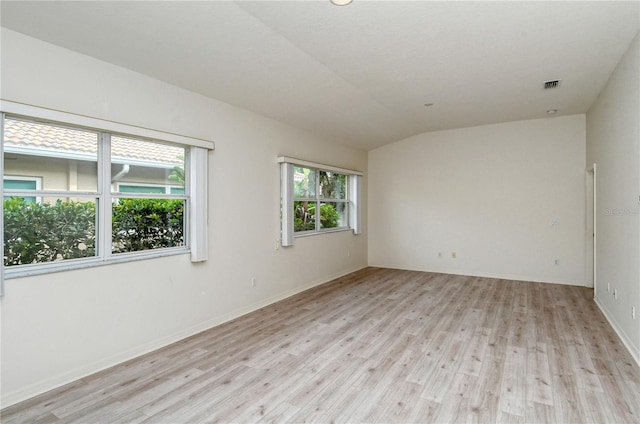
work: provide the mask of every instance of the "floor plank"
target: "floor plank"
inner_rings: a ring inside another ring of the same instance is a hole
[[[640,423],[640,370],[592,300],[592,289],[558,285],[375,268],[366,268],[186,339],[0,411],[3,423],[165,423],[218,422],[409,423],[470,422],[474,423],[589,422]]]

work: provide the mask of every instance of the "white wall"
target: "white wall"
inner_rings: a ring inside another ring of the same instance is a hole
[[[589,164],[596,162],[597,173],[596,190],[597,199],[596,216],[597,223],[596,301],[640,364],[640,140],[640,35],[637,35],[596,101],[587,114],[587,160]],[[636,310],[636,320],[631,315],[632,305]],[[613,295],[614,288],[618,294],[617,301]],[[612,288],[607,292],[607,283]]]
[[[581,285],[585,283],[585,115],[574,115],[421,134],[369,152],[369,265],[440,272]]]
[[[210,154],[209,203],[209,262],[193,265],[185,255],[9,280],[1,303],[2,335],[2,401],[5,406],[216,324],[334,277],[366,266],[366,236],[343,232],[297,239],[294,247],[275,250],[275,242],[279,237],[279,170],[275,157],[283,155],[364,171],[368,170],[366,153],[334,144],[266,118],[135,73],[7,30],[2,30],[1,98],[215,141],[217,149]],[[250,278],[257,277],[257,287],[251,287]],[[366,176],[363,189],[366,195]]]

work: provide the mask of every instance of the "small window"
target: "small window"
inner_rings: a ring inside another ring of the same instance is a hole
[[[347,198],[347,175],[318,169],[294,166],[294,201],[293,205],[294,225],[294,232],[298,233],[310,231],[316,232],[333,229],[349,229],[348,214],[349,205]]]
[[[282,246],[292,245],[294,236],[312,235],[335,231],[353,230],[356,235],[360,232],[359,220],[360,208],[359,195],[361,172],[331,167],[284,157],[279,157],[282,169],[281,209],[282,219]]]
[[[3,176],[3,187],[5,191],[17,190],[24,191],[33,191],[41,189],[42,182],[42,178],[36,177],[10,176]],[[22,199],[24,199],[25,203],[30,203],[42,201],[39,197],[33,196],[23,196]]]

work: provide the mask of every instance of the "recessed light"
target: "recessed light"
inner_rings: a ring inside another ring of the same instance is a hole
[[[354,0],[330,0],[332,4],[336,5],[337,6],[345,6],[351,3]]]
[[[556,109],[550,109],[545,112],[549,115],[553,115],[557,113],[559,111]]]

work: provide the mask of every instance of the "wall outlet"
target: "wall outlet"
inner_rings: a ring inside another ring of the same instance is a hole
[[[555,259],[554,261],[554,265],[557,266],[559,265],[559,259]]]
[[[617,299],[617,289],[614,289],[613,292],[614,299],[618,300]]]
[[[455,251],[451,253],[451,257],[453,258],[457,258],[457,254]]]
[[[251,279],[251,283],[252,287],[255,287],[256,285],[256,277],[252,277]]]
[[[275,243],[275,250],[279,250],[280,246],[280,240],[276,240]]]

